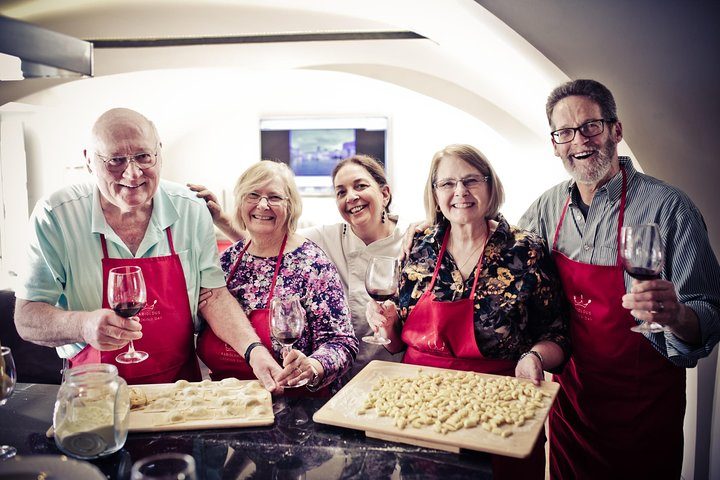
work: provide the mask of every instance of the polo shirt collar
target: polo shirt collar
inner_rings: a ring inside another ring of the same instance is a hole
[[[164,231],[167,227],[175,223],[179,218],[179,213],[171,200],[164,187],[165,182],[161,179],[159,187],[153,198],[153,207],[151,219],[141,247],[148,244],[153,245],[162,239],[166,238]],[[118,244],[122,244],[121,240],[108,224],[102,211],[100,204],[100,191],[96,185],[93,190],[92,209],[92,232],[105,235],[106,239],[110,240]]]

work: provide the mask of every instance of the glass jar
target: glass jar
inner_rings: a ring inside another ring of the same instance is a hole
[[[116,366],[109,364],[86,364],[65,371],[62,383],[58,392],[53,415],[54,436],[56,444],[61,451],[68,455],[82,459],[93,459],[111,454],[122,448],[127,438],[130,406],[128,385],[119,375]]]

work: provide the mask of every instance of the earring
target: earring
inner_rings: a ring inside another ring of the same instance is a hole
[[[384,209],[382,212],[381,219],[381,223],[383,223],[384,225],[385,221],[386,213]]]

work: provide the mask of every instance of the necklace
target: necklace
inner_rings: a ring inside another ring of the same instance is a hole
[[[484,241],[473,250],[462,264],[458,268],[461,272],[463,268],[471,259],[472,259],[474,255],[479,249],[485,245]]]

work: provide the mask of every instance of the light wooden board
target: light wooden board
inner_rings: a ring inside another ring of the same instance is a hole
[[[152,403],[144,409],[130,409],[129,432],[190,430],[224,428],[237,428],[270,425],[274,423],[271,394],[255,380],[237,381],[231,386],[224,386],[219,382],[206,381],[187,384],[180,388],[175,384],[134,385],[129,388],[142,390],[150,399],[166,396],[171,392],[173,398],[179,399],[180,405],[174,410],[186,412],[182,421],[168,423],[168,411],[153,411]],[[193,419],[187,413],[191,407],[205,408],[213,417]],[[223,408],[223,403],[235,411],[230,416]],[[190,398],[195,399],[191,402],[185,400]]]
[[[419,428],[408,427],[401,429],[395,426],[392,418],[379,416],[375,410],[369,410],[363,415],[357,414],[375,384],[380,378],[413,377],[419,374],[444,373],[456,373],[456,371],[429,367],[424,367],[376,360],[371,362],[320,409],[314,414],[314,422],[365,431],[367,436],[454,452],[458,452],[460,448],[481,451],[524,459],[529,455],[542,429],[551,405],[555,398],[560,386],[553,382],[542,382],[538,388],[550,395],[545,402],[546,406],[537,410],[534,418],[525,422],[522,426],[512,428],[513,434],[505,439],[479,427],[465,428],[444,434],[435,432],[430,425]],[[498,376],[485,374],[475,374],[488,379],[498,378]]]

